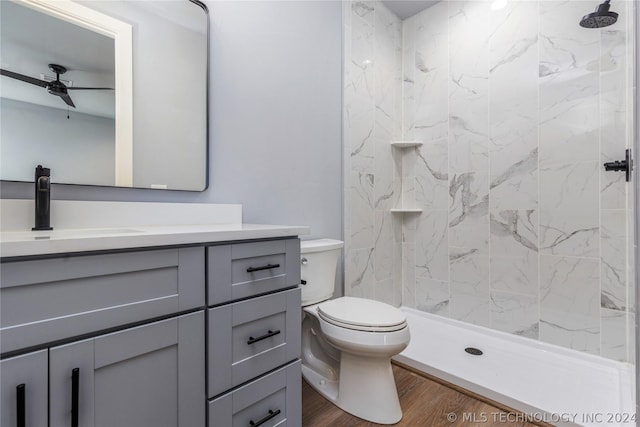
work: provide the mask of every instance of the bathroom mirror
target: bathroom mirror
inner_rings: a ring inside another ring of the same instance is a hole
[[[53,183],[197,191],[207,188],[208,142],[208,53],[209,21],[207,7],[197,0],[90,0],[86,1],[12,0],[0,2],[0,47],[2,51],[0,87],[0,180],[33,182],[34,169],[38,163],[50,168]]]

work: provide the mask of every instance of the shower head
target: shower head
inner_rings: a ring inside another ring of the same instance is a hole
[[[609,11],[610,5],[610,0],[606,0],[598,6],[595,12],[586,15],[582,18],[580,22],[580,26],[587,28],[600,28],[609,26],[613,24],[617,21],[618,15],[616,12]]]

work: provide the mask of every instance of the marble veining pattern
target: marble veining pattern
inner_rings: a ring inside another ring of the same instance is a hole
[[[628,19],[632,2],[619,2],[615,9],[620,15],[617,24],[601,30],[587,30],[577,26],[577,19],[588,12],[582,0],[511,0],[503,10],[491,10],[489,0],[445,0],[401,22],[379,1],[349,2],[345,35],[345,176],[350,179],[345,185],[346,294],[373,298],[622,361],[633,360],[633,266],[631,262],[632,200],[622,174],[603,171],[602,163],[622,159],[633,129],[629,114],[633,91],[628,77],[633,71]],[[389,148],[389,140],[421,140],[424,145],[405,149]],[[391,214],[388,209],[399,206],[422,208],[420,214]]]

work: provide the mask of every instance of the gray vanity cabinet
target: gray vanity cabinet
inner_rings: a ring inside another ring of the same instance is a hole
[[[301,322],[300,289],[291,289],[286,291],[267,295],[214,308],[208,310],[208,326],[209,330],[208,353],[209,378],[208,395],[211,397],[243,383],[299,357],[301,336],[300,328]]]
[[[204,313],[200,311],[174,318],[148,324],[50,349],[50,376],[49,381],[50,427],[67,427],[72,425],[72,417],[77,414],[79,427],[145,426],[163,427],[201,426],[205,424],[204,327]],[[73,403],[75,393],[78,403]]]
[[[23,418],[25,427],[44,427],[48,426],[47,405],[47,386],[48,364],[47,350],[42,350],[6,359],[0,361],[0,426],[5,427],[21,426],[19,418]]]
[[[286,238],[207,247],[207,279],[208,301],[207,317],[208,415],[208,427],[290,426],[295,427],[301,425],[301,369],[299,360],[301,349],[301,291],[298,287],[300,280],[300,241],[296,238]]]
[[[19,261],[3,263],[0,272],[0,351],[4,353],[78,336],[201,307],[204,303],[204,247],[186,247],[175,249],[166,249],[80,256],[63,256],[45,259]]]
[[[210,426],[229,427],[237,425],[296,426],[301,424],[300,361],[300,278],[299,239],[290,237],[247,241],[85,254],[64,254],[33,259],[22,258],[3,260],[0,278],[0,427],[201,427]],[[24,403],[25,424],[18,423]]]

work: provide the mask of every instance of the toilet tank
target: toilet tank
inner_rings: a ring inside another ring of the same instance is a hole
[[[344,242],[338,240],[328,239],[320,239],[316,240],[311,240],[301,241],[301,251],[302,306],[314,304],[330,299],[334,293],[337,264]]]

